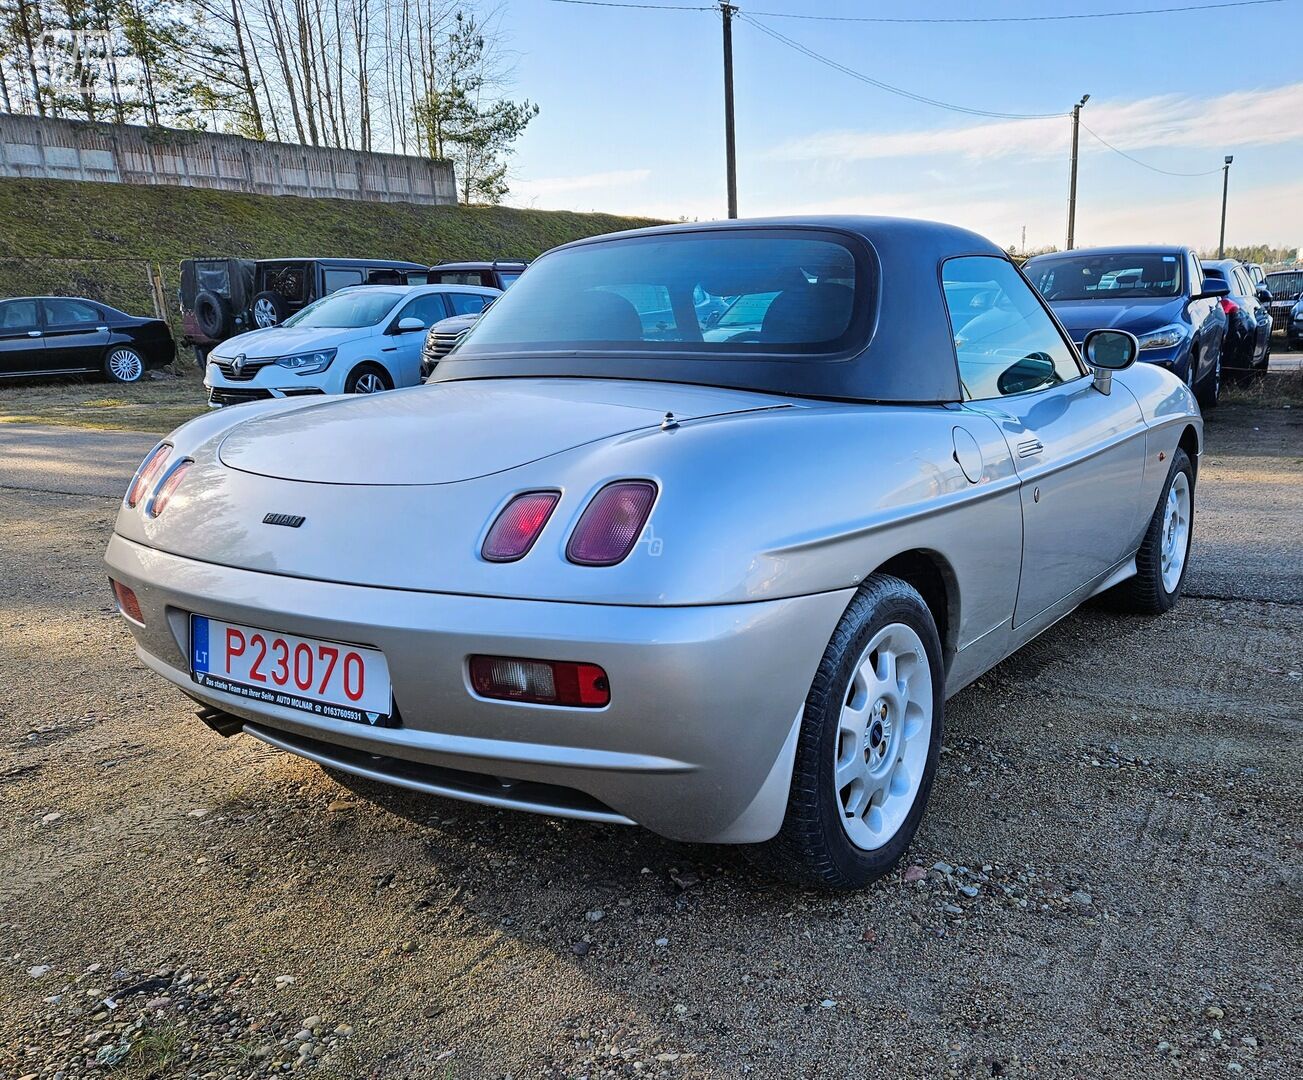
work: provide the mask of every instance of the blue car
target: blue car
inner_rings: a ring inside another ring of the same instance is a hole
[[[1140,361],[1154,363],[1170,370],[1189,385],[1204,408],[1216,406],[1222,381],[1222,350],[1229,322],[1220,300],[1229,294],[1227,282],[1205,277],[1197,255],[1188,247],[1139,247],[1078,249],[1032,257],[1023,270],[1048,302],[1078,348],[1089,330],[1113,327],[1131,332],[1140,340]]]

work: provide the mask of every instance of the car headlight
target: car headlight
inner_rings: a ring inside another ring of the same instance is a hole
[[[290,370],[300,375],[317,373],[327,369],[335,357],[337,349],[328,349],[282,357],[275,360],[276,366]]]
[[[1144,350],[1161,349],[1170,348],[1181,343],[1186,338],[1186,331],[1184,327],[1178,324],[1171,324],[1138,336],[1139,349]]]

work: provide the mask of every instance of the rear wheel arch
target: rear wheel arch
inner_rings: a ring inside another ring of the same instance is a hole
[[[960,599],[958,581],[951,564],[939,553],[930,549],[913,549],[897,554],[873,569],[871,573],[888,575],[901,579],[918,591],[931,612],[942,646],[944,667],[948,671],[958,647],[959,607]]]

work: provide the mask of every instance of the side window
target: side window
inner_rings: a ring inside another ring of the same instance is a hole
[[[362,271],[357,269],[325,269],[323,275],[324,291],[323,295],[327,295],[345,287],[360,285],[363,279]]]
[[[1071,345],[1064,338],[1030,286],[1008,261],[992,256],[970,256],[948,260],[943,266],[943,290],[952,325],[960,377],[967,400],[983,400],[1047,388],[1081,377],[1082,371]]]
[[[1187,259],[1189,267],[1190,279],[1190,295],[1195,296],[1203,291],[1204,276],[1201,264],[1198,258],[1192,254],[1189,254]]]
[[[1250,281],[1247,272],[1242,268],[1237,267],[1234,272],[1239,287],[1237,290],[1241,295],[1251,297],[1255,294],[1255,289],[1253,285]]]
[[[49,299],[41,301],[47,329],[67,328],[85,326],[93,326],[101,322],[102,317],[98,309],[85,302],[69,299]]]
[[[0,303],[0,332],[9,333],[25,332],[40,329],[37,311],[37,301],[21,299]]]
[[[431,326],[436,322],[448,317],[448,310],[443,296],[437,293],[430,293],[415,298],[402,308],[395,320],[395,326],[401,319],[412,318],[419,318],[427,328]]]
[[[447,293],[446,298],[450,305],[454,315],[471,314],[476,314],[482,311],[492,297],[473,293]]]

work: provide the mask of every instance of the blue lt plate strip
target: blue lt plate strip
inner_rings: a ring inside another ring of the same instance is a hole
[[[191,651],[192,671],[197,672],[209,672],[209,621],[207,617],[192,615],[191,620]]]

